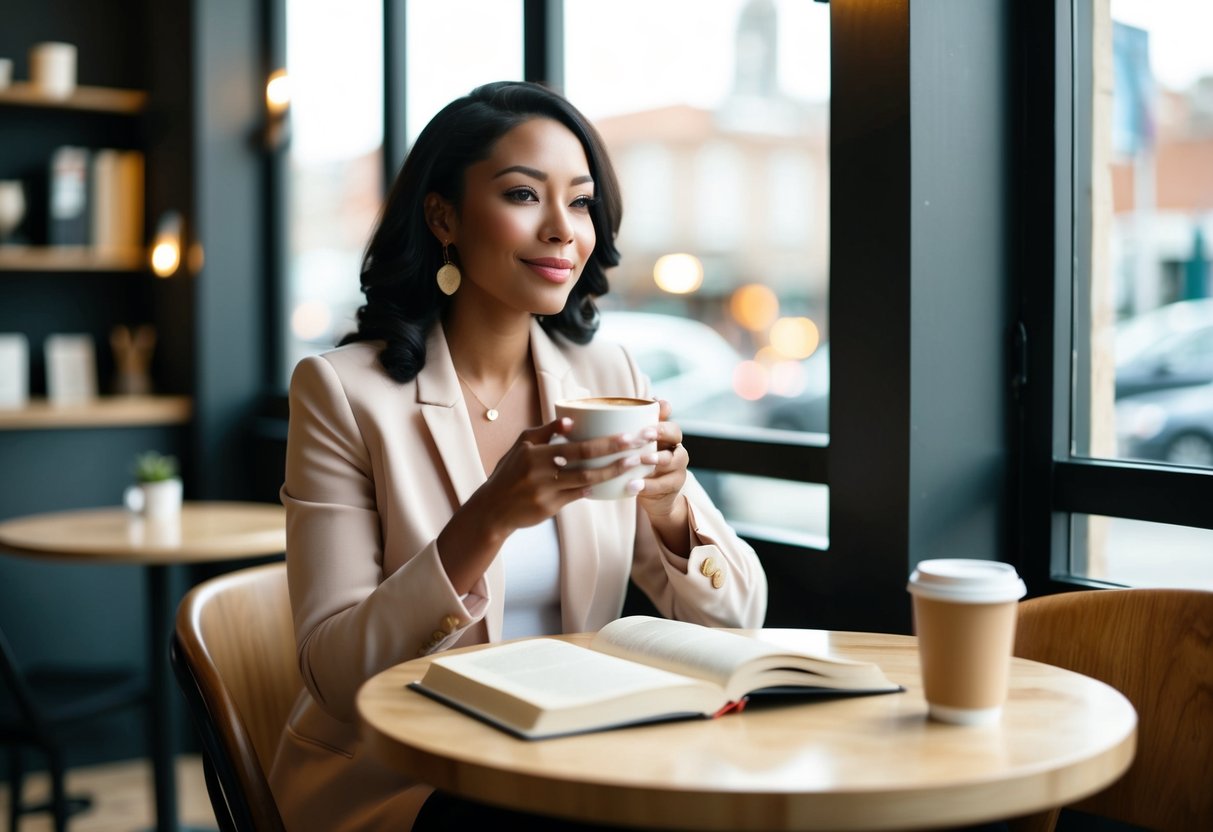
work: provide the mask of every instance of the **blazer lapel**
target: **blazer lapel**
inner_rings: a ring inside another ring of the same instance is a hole
[[[416,379],[417,397],[421,412],[444,464],[445,471],[461,506],[486,479],[476,443],[441,324],[436,322],[427,340],[426,362]]]
[[[580,498],[561,509],[556,518],[561,554],[561,595],[562,627],[565,632],[583,632],[593,604],[599,566],[598,540],[595,534],[592,503]],[[531,350],[537,372],[541,410],[545,424],[555,419],[555,403],[563,399],[589,396],[591,392],[576,380],[565,357],[537,322],[533,320],[531,330]]]
[[[417,398],[421,413],[437,449],[457,501],[452,507],[453,511],[468,500],[486,479],[482,464],[442,326],[440,322],[434,325],[427,339],[426,362],[416,379]],[[504,574],[501,559],[494,559],[485,576],[490,601],[486,618],[488,641],[500,640],[503,616]]]

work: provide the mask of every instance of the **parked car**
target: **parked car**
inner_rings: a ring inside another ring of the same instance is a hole
[[[1164,461],[1169,463],[1213,468],[1213,384],[1200,384],[1122,397],[1116,403],[1116,425],[1118,440],[1118,454],[1121,458]]]
[[[829,401],[830,379],[829,343],[819,346],[812,354],[801,362],[805,383],[803,390],[793,397],[767,396],[762,402],[765,414],[763,424],[767,427],[778,429],[827,433],[829,429]]]
[[[1115,346],[1116,354],[1115,384],[1117,398],[1171,388],[1185,387],[1213,382],[1213,299],[1200,299],[1172,303],[1121,322],[1117,325]]]
[[[655,394],[670,401],[674,418],[679,421],[703,421],[741,425],[759,425],[754,405],[738,396],[733,390],[733,372],[743,358],[723,336],[711,327],[693,319],[655,313],[624,311],[607,311],[602,313],[601,325],[596,338],[618,342],[626,347],[641,370],[650,378]]]

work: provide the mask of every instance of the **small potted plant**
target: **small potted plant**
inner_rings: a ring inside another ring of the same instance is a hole
[[[158,518],[176,517],[180,512],[182,501],[182,482],[178,473],[178,464],[175,457],[152,450],[137,454],[132,469],[137,484],[127,490],[126,501],[128,507],[149,517]]]

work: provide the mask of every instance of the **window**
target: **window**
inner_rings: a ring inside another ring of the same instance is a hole
[[[1075,0],[1060,5],[1058,43],[1064,43],[1070,23],[1074,26],[1074,51],[1056,77],[1059,111],[1068,107],[1073,117],[1057,136],[1057,195],[1073,206],[1074,225],[1063,208],[1057,214],[1059,280],[1052,300],[1056,313],[1051,458],[1055,461],[1050,525],[1051,573],[1055,578],[1127,585],[1213,587],[1210,568],[1208,496],[1213,468],[1213,293],[1206,242],[1213,231],[1213,57],[1199,35],[1213,20],[1213,7],[1201,2],[1151,3],[1134,0]]]
[[[529,76],[564,78],[563,91],[603,133],[622,182],[625,208],[619,243],[624,263],[612,273],[600,337],[625,340],[685,428],[706,438],[696,443],[696,471],[733,522],[788,540],[826,545],[828,496],[824,460],[829,396],[828,303],[828,174],[829,6],[797,0],[728,0],[705,12],[695,0],[523,4],[522,0],[412,0],[384,19],[384,3],[360,0],[338,14],[302,0],[287,0],[288,68],[300,89],[292,109],[286,298],[287,338],[281,380],[284,385],[299,357],[329,348],[355,325],[360,261],[384,191],[404,153],[437,109],[483,82]],[[531,28],[548,34],[540,45]],[[385,29],[391,53],[382,53]]]
[[[736,0],[714,4],[709,15],[696,0],[627,0],[564,4],[564,93],[596,124],[616,164],[624,199],[624,219],[618,242],[623,259],[611,276],[612,292],[604,298],[601,337],[624,341],[686,428],[761,438],[763,429],[826,432],[828,404],[828,222],[828,172],[829,6],[793,0]],[[699,474],[731,521],[747,530],[792,531],[822,546],[827,534],[828,487],[700,470]],[[678,372],[671,375],[670,348],[679,353]]]
[[[283,361],[280,378],[284,386],[295,364],[306,355],[329,349],[355,325],[354,313],[363,300],[358,288],[361,259],[383,195],[383,4],[377,0],[353,0],[339,5],[286,0],[287,70],[292,81],[291,136],[288,154],[287,241]]]
[[[522,0],[409,0],[406,4],[406,42],[404,46],[406,90],[406,143],[409,147],[434,114],[452,100],[469,92],[478,85],[492,81],[521,79],[523,75]]]

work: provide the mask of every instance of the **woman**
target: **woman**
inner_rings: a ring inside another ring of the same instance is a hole
[[[595,130],[567,101],[538,85],[504,82],[483,86],[443,109],[421,133],[392,188],[364,259],[358,329],[336,350],[301,361],[292,377],[286,477],[281,496],[287,512],[289,582],[304,689],[292,714],[271,771],[271,784],[289,830],[408,829],[431,790],[381,766],[359,746],[354,693],[369,676],[402,661],[454,647],[519,636],[595,630],[619,615],[630,577],[667,617],[720,626],[760,627],[766,607],[766,579],[752,550],[733,533],[687,469],[688,455],[665,402],[660,423],[636,436],[557,442],[571,427],[553,418],[555,400],[590,395],[650,396],[647,381],[621,347],[591,343],[598,316],[592,299],[607,292],[605,269],[619,262],[614,240],[622,213],[615,176]],[[656,468],[629,483],[635,499],[588,501],[588,486],[642,465]],[[630,449],[636,452],[602,469],[572,470],[569,462]],[[656,454],[639,452],[656,438]]]

